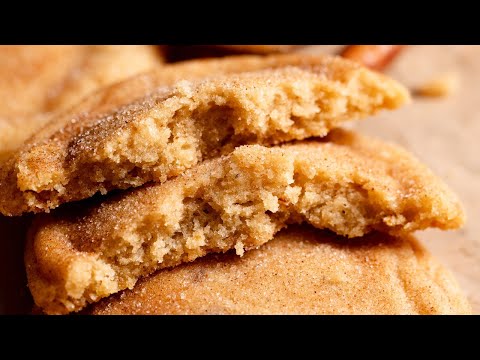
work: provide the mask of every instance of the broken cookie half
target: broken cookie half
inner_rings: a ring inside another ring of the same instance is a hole
[[[231,252],[224,254],[212,254],[196,261],[170,269],[165,269],[139,281],[134,288],[107,298],[87,308],[83,313],[101,315],[168,314],[336,314],[471,314],[471,306],[450,272],[440,265],[412,235],[394,237],[379,233],[372,233],[360,239],[346,239],[328,232],[317,230],[307,226],[292,226],[276,235],[273,241],[240,257]]]
[[[201,161],[229,152],[237,146],[248,144],[269,145],[291,140],[324,135],[343,122],[375,114],[379,110],[396,108],[409,100],[409,94],[405,88],[393,80],[343,59],[320,56],[281,55],[274,57],[227,60],[227,64],[218,67],[218,71],[231,74],[175,83],[176,76],[187,77],[190,70],[193,78],[207,75],[202,61],[178,67],[178,74],[171,68],[156,72],[152,81],[131,80],[136,90],[143,88],[146,96],[128,104],[123,100],[134,97],[128,92],[128,82],[114,89],[105,90],[112,102],[102,103],[102,93],[96,93],[93,100],[84,99],[84,103],[73,107],[72,112],[53,120],[0,167],[0,212],[6,215],[18,215],[24,212],[47,212],[63,203],[87,198],[98,192],[106,194],[109,190],[136,187],[150,181],[162,182],[181,173]],[[161,83],[161,79],[176,85],[156,88],[149,93],[153,84]],[[96,112],[95,105],[103,109]]]
[[[31,231],[26,251],[26,263],[29,285],[35,301],[46,313],[66,313],[79,310],[88,304],[126,288],[132,288],[139,278],[160,269],[191,261],[212,252],[223,252],[234,248],[239,255],[272,239],[277,232],[289,224],[306,222],[320,229],[327,229],[348,237],[358,237],[375,230],[396,235],[430,227],[453,229],[463,225],[463,211],[456,197],[446,185],[410,154],[398,147],[342,130],[336,129],[321,141],[306,141],[269,148],[258,145],[242,146],[227,155],[201,163],[177,177],[162,184],[151,184],[103,199],[69,205],[49,215],[40,215]]]

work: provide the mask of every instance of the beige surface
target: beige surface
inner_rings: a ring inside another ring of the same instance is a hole
[[[472,303],[474,313],[480,313],[480,222],[478,218],[480,211],[480,84],[480,46],[447,46],[417,46],[408,48],[391,68],[388,74],[414,88],[436,76],[448,72],[458,72],[460,83],[458,93],[446,98],[415,98],[412,104],[393,113],[383,114],[360,124],[356,127],[366,133],[378,135],[404,146],[420,158],[455,190],[465,205],[467,216],[467,223],[463,230],[447,232],[429,230],[417,235],[441,262],[451,269]]]

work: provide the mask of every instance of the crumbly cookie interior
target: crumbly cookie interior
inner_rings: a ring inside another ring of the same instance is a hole
[[[464,220],[462,209],[454,194],[424,166],[405,151],[397,147],[337,129],[323,142],[311,141],[271,148],[255,145],[238,147],[229,155],[202,163],[174,179],[163,184],[152,184],[114,197],[97,205],[72,207],[70,214],[67,209],[39,222],[33,234],[27,257],[30,287],[36,302],[48,313],[62,313],[79,310],[87,304],[126,288],[132,288],[138,279],[160,268],[169,267],[193,260],[210,252],[224,252],[234,247],[240,256],[246,250],[255,248],[272,239],[277,232],[288,224],[307,222],[320,229],[326,228],[346,237],[358,237],[375,230],[395,234],[403,234],[428,227],[447,229],[460,227]]]
[[[344,121],[362,118],[374,114],[383,109],[395,109],[409,100],[408,92],[399,84],[378,74],[352,66],[353,75],[348,80],[331,79],[321,70],[285,66],[280,69],[270,69],[207,79],[197,82],[181,81],[171,88],[165,87],[137,102],[125,106],[110,115],[97,119],[94,123],[79,131],[74,124],[31,147],[14,158],[0,170],[0,211],[9,216],[27,211],[44,212],[63,203],[87,198],[99,191],[104,194],[113,189],[123,189],[139,186],[149,181],[162,182],[181,173],[199,162],[230,151],[238,145],[254,143],[268,145],[315,136],[323,136]]]

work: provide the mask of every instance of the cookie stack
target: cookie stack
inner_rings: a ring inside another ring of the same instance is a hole
[[[28,283],[36,305],[46,314],[88,313],[99,314],[248,314],[311,313],[316,314],[469,313],[470,307],[450,273],[440,266],[411,235],[413,231],[433,227],[446,230],[460,227],[465,219],[458,199],[439,178],[404,149],[340,128],[344,123],[373,115],[382,110],[395,109],[409,101],[408,91],[394,80],[338,57],[290,54],[265,56],[233,56],[220,59],[198,60],[169,65],[96,91],[55,117],[3,163],[0,169],[0,213],[9,216],[32,212],[37,214],[30,229],[25,254]]]

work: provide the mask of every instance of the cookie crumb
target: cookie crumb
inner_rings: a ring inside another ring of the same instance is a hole
[[[454,72],[449,72],[437,76],[426,82],[416,89],[415,94],[419,96],[428,97],[445,97],[453,95],[458,89],[460,80],[458,73]]]
[[[235,246],[236,254],[241,257],[244,255],[244,245],[240,240]]]

